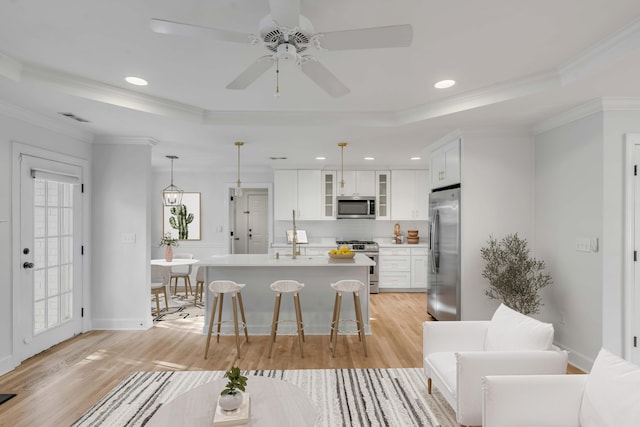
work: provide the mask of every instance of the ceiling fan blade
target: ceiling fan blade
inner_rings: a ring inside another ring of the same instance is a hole
[[[152,18],[150,24],[151,29],[157,33],[196,37],[207,37],[215,40],[239,43],[250,43],[252,39],[251,34],[242,33],[219,29],[204,27],[165,20]]]
[[[300,5],[300,0],[269,0],[271,18],[279,25],[291,29],[299,25]]]
[[[325,67],[321,63],[314,59],[310,59],[301,65],[301,71],[305,74],[330,95],[335,98],[343,96],[351,91],[341,82]]]
[[[412,25],[408,24],[398,25],[331,32],[318,34],[318,38],[320,47],[329,50],[367,49],[372,48],[382,48],[405,47],[411,45],[413,38],[413,30]]]
[[[274,61],[272,55],[268,55],[260,58],[253,63],[234,80],[225,87],[228,89],[245,89],[269,69],[273,65]]]

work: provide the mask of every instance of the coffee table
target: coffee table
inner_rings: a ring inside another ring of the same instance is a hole
[[[282,380],[259,376],[248,376],[247,391],[250,395],[250,420],[247,426],[274,427],[313,427],[317,419],[317,411],[313,403],[302,389]],[[227,382],[227,378],[222,378],[202,385],[180,395],[171,401],[161,406],[146,425],[150,427],[174,427],[179,425],[196,427],[201,426],[212,427],[217,400]]]

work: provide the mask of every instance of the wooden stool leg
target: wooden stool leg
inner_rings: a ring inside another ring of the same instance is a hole
[[[172,278],[171,277],[171,281],[175,282],[174,283],[174,287],[173,294],[176,295],[177,295],[177,284],[178,278],[177,276]]]
[[[428,390],[428,394],[432,394],[432,382],[431,378],[428,378],[427,380]]]
[[[335,320],[336,322],[336,310],[338,303],[338,293],[336,293],[334,304],[332,319],[331,324],[330,337],[330,341],[329,346],[330,350],[333,350],[333,346],[332,348],[334,337],[334,332],[336,329]]]
[[[169,310],[168,301],[168,296],[166,291],[166,287],[164,285],[161,289],[164,296],[165,302],[165,307],[167,311]]]
[[[300,305],[300,300],[298,292],[294,292],[294,303],[296,315],[297,327],[299,344],[301,357],[304,358],[303,351],[303,342],[304,338],[303,333],[303,326],[301,310]]]
[[[238,321],[237,307],[236,296],[234,293],[232,296],[233,316],[234,324],[235,340],[236,338],[237,355],[239,359],[241,357],[240,352],[239,336]]]
[[[218,315],[217,334],[217,342],[219,343],[220,334],[221,330],[222,316],[224,295],[222,292],[219,297],[219,311]]]
[[[155,296],[156,308],[156,316],[159,316],[160,314],[160,309],[159,296],[159,292],[156,288],[153,292]]]
[[[187,297],[188,295],[188,294],[192,294],[193,292],[192,286],[191,285],[190,278],[187,274],[185,277],[184,275],[185,287],[185,296]],[[187,288],[188,286],[188,293],[187,295]]]
[[[336,304],[335,315],[334,330],[335,340],[333,344],[333,350],[332,355],[335,359],[335,354],[337,346],[338,335],[339,323],[340,313],[340,309],[342,296],[339,292],[337,295],[337,300]]]
[[[205,352],[204,359],[207,359],[208,351],[210,344],[210,340],[211,338],[214,321],[217,302],[218,298],[218,294],[214,294],[214,298],[212,307],[210,317],[208,332],[207,336]]]
[[[280,306],[281,300],[281,294],[277,293],[275,301],[273,317],[271,331],[271,338],[269,350],[269,359],[272,355],[273,345],[276,340],[277,328],[279,317]]]
[[[365,357],[367,357],[367,351],[365,334],[361,308],[360,299],[358,293],[354,293],[354,301],[359,337],[361,339],[363,346]]]
[[[242,296],[240,291],[237,292],[237,293],[239,305],[240,307],[241,318],[244,325],[244,331],[247,344],[249,341],[248,330],[245,317],[245,313],[243,303]]]

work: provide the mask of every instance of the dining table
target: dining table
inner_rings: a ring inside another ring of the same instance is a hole
[[[195,259],[176,258],[171,261],[167,261],[166,259],[151,259],[151,265],[161,266],[168,268],[182,266],[187,266],[195,264],[199,262],[199,260]],[[169,307],[180,307],[186,305],[174,300],[173,298],[169,298]],[[170,279],[165,283],[166,295],[172,295],[170,292]]]

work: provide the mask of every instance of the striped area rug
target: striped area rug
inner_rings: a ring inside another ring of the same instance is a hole
[[[390,369],[265,370],[243,371],[243,375],[261,375],[288,381],[304,390],[317,407],[320,416],[316,425],[321,427],[350,426],[413,426],[450,427],[457,426],[453,411],[436,389],[431,396],[427,394],[422,368]],[[72,427],[113,426],[144,426],[162,404],[195,387],[224,376],[224,371],[165,371],[161,372],[137,372],[132,374],[74,423]]]

